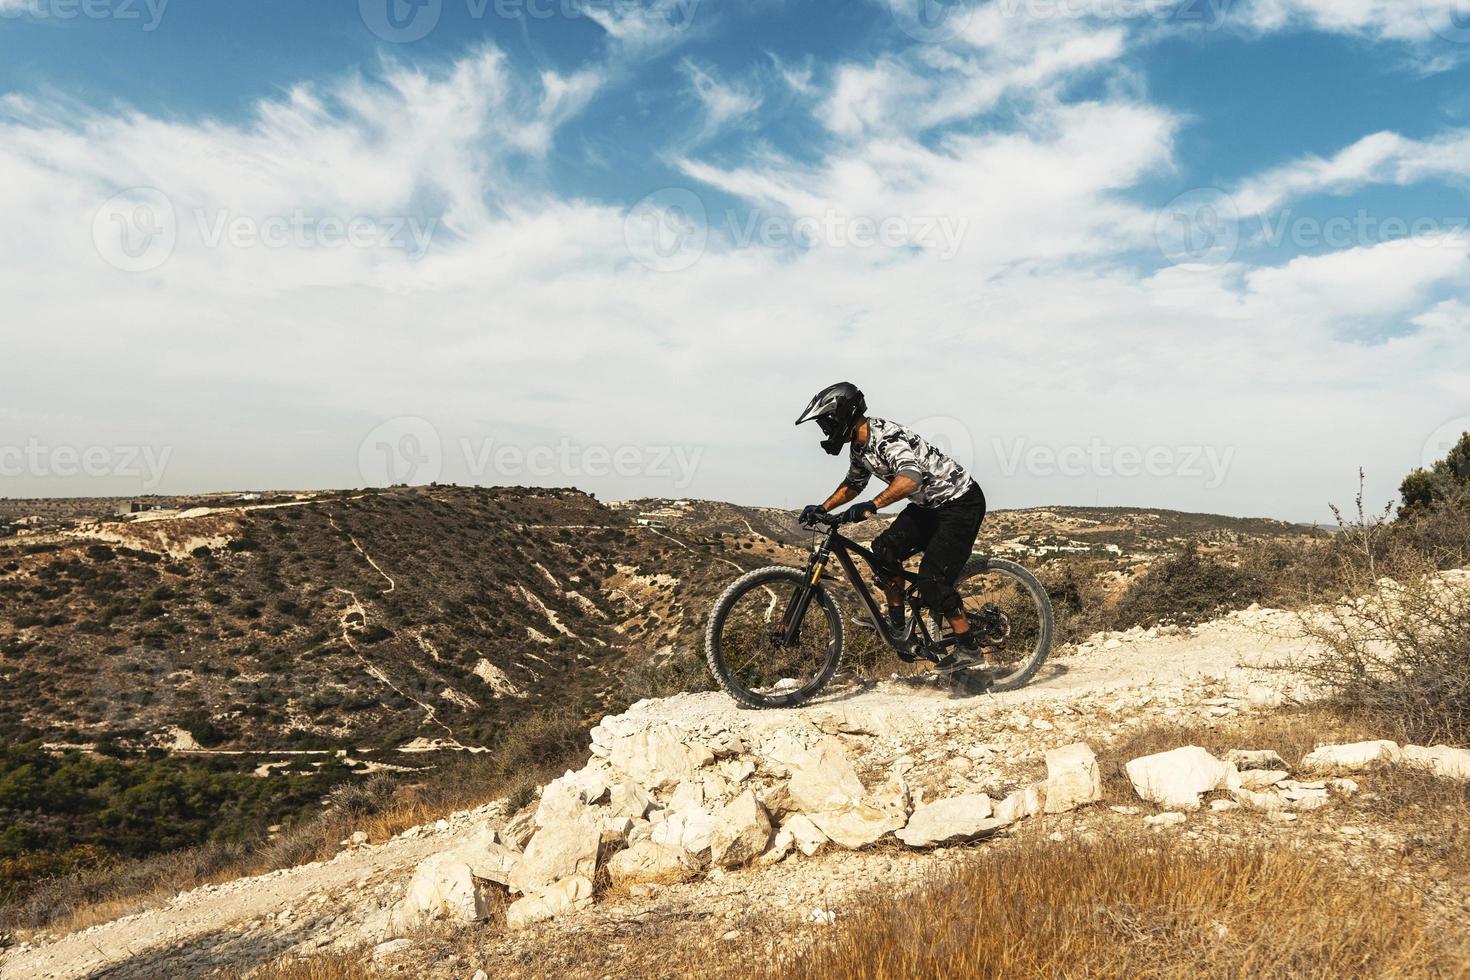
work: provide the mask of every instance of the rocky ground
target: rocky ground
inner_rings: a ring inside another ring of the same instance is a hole
[[[743,711],[721,693],[688,694],[643,703],[599,723],[586,767],[553,782],[519,814],[496,802],[376,844],[348,844],[334,860],[184,893],[167,906],[67,935],[31,936],[0,958],[0,977],[149,977],[247,969],[281,956],[331,950],[356,950],[382,969],[419,977],[559,973],[557,951],[572,942],[598,951],[585,965],[632,963],[646,938],[688,932],[728,942],[732,953],[767,956],[799,945],[835,920],[853,897],[877,887],[901,888],[975,847],[1003,847],[1022,837],[1100,834],[1121,826],[1230,842],[1271,834],[1306,849],[1325,849],[1369,869],[1403,842],[1397,829],[1358,826],[1352,808],[1358,769],[1396,762],[1470,779],[1470,756],[1377,743],[1324,751],[1291,766],[1268,755],[1215,756],[1200,749],[1151,756],[1127,767],[1136,796],[1124,804],[1104,796],[1094,751],[1154,724],[1222,725],[1311,695],[1293,674],[1278,668],[1304,650],[1292,613],[1253,609],[1196,627],[1101,635],[1049,663],[1031,686],[1008,694],[961,697],[922,676],[868,684],[850,678],[801,710]],[[1462,888],[1441,881],[1445,908],[1463,902]]]

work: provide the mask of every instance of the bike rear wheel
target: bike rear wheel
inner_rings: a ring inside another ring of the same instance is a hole
[[[717,601],[706,629],[706,657],[711,673],[724,690],[743,705],[756,708],[794,707],[811,699],[825,687],[837,669],[842,653],[843,631],[840,609],[825,589],[819,585],[814,588],[794,643],[782,643],[783,619],[806,585],[808,574],[796,568],[775,566],[750,572],[735,581]]]
[[[1044,587],[1026,568],[1006,559],[977,557],[967,564],[956,586],[973,629],[981,630],[985,634],[986,670],[991,679],[989,691],[1007,691],[1017,689],[1030,681],[1049,655],[1054,635],[1053,611]]]

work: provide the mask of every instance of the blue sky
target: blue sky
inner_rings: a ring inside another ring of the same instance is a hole
[[[973,466],[998,506],[1103,502],[1315,519],[1353,493],[1359,464],[1378,500],[1470,417],[1470,198],[1470,25],[1451,0],[1013,0],[940,6],[932,0],[382,0],[207,2],[176,0],[0,0],[0,172],[6,357],[0,369],[0,495],[172,492],[229,487],[362,485],[395,478],[584,486],[607,498],[651,494],[794,504],[820,498],[840,474],[790,422],[813,389],[844,376],[864,386],[877,413],[923,424]]]

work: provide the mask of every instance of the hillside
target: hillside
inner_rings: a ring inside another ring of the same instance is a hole
[[[645,500],[606,505],[576,490],[432,488],[356,493],[281,495],[243,502],[237,497],[148,498],[143,512],[121,517],[90,515],[75,501],[0,543],[0,718],[9,737],[79,745],[103,739],[184,749],[392,749],[422,740],[469,747],[485,744],[500,727],[550,703],[588,717],[640,692],[625,690],[624,678],[636,665],[674,656],[698,658],[701,625],[711,600],[734,573],[772,561],[799,562],[807,538],[791,512],[705,501]],[[1302,535],[1303,529],[1278,522],[1127,509],[1052,508],[999,512],[988,518],[980,546],[1035,562],[1076,555],[1131,570],[1196,539],[1214,547]],[[868,540],[883,524],[875,521],[853,533]],[[96,502],[109,515],[120,501]]]
[[[796,529],[791,512],[702,501],[637,501],[607,505],[575,490],[435,487],[364,492],[215,494],[178,498],[4,502],[20,523],[0,543],[0,734],[9,739],[0,766],[0,902],[25,895],[49,876],[194,845],[246,847],[273,827],[305,825],[333,786],[383,772],[410,784],[443,765],[445,751],[497,749],[530,721],[574,733],[641,698],[709,687],[701,653],[704,618],[717,593],[740,571],[777,561],[800,564],[809,535]],[[1040,567],[1061,557],[1112,590],[1172,548],[1179,518],[1143,511],[1104,520],[1053,510],[995,514],[980,544]],[[1243,532],[1228,519],[1200,518],[1183,528],[1220,541]],[[1098,541],[1122,525],[1151,550],[1136,554]],[[882,654],[854,636],[848,657],[881,666]],[[1244,530],[1265,536],[1285,527],[1258,521]],[[851,530],[868,540],[882,522]]]
[[[1337,734],[1328,716],[1283,714],[1281,703],[1312,698],[1312,689],[1278,668],[1306,649],[1290,614],[1259,609],[1169,634],[1147,631],[1058,660],[1023,691],[962,699],[921,680],[847,684],[802,710],[747,712],[715,693],[648,701],[600,722],[584,769],[557,781],[521,809],[505,799],[379,840],[347,845],[332,861],[186,892],[164,907],[66,935],[35,935],[0,958],[5,977],[136,977],[249,969],[277,958],[318,955],[317,976],[530,976],[683,975],[703,960],[706,975],[723,977],[825,944],[833,934],[855,943],[886,899],[986,861],[1055,859],[1053,876],[1105,853],[1107,862],[1088,878],[1083,918],[1050,924],[1035,917],[1064,911],[1037,907],[993,929],[1059,928],[1076,943],[1085,934],[1151,962],[1163,941],[1182,954],[1265,967],[1291,955],[1306,975],[1346,958],[1371,975],[1400,975],[1412,964],[1436,976],[1463,959],[1467,890],[1460,829],[1443,836],[1464,794],[1437,776],[1400,776],[1360,751],[1311,751]],[[507,896],[499,879],[526,889],[531,868],[574,884],[595,877],[571,843],[582,819],[599,819],[588,853],[597,866],[624,845],[642,861],[663,850],[690,864],[678,874],[614,856],[596,881],[558,905]],[[1172,904],[1183,884],[1170,884],[1160,909],[1107,903],[1099,888],[1132,888],[1128,867],[1161,859],[1202,862],[1189,880],[1205,929]],[[1243,859],[1257,877],[1268,852],[1289,857],[1280,888],[1244,902],[1229,878],[1213,898],[1207,869]],[[1235,761],[1223,764],[1200,748],[1166,782],[1141,781],[1127,761],[1192,743]],[[963,901],[1028,902],[1017,893],[1042,889],[1035,876],[985,883]],[[759,844],[740,852],[731,825],[749,795]],[[901,930],[905,936],[970,935],[964,923],[919,925],[910,914]],[[1329,903],[1372,893],[1373,916],[1356,917]],[[1268,925],[1258,914],[1267,901],[1284,903]],[[469,890],[454,891],[453,868],[464,868]],[[1058,881],[1041,901],[1069,901]],[[1422,758],[1394,745],[1392,758]]]
[[[436,488],[316,496],[282,503],[175,509],[73,524],[0,542],[0,710],[8,733],[65,743],[92,742],[103,736],[222,748],[398,747],[420,738],[474,746],[547,700],[589,716],[621,696],[620,679],[627,667],[693,635],[686,622],[716,585],[768,548],[726,556],[720,543],[679,537],[637,524],[579,491]]]

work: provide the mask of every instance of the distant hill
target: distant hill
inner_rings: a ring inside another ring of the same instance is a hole
[[[1079,551],[1117,549],[1117,553],[1149,558],[1175,551],[1187,541],[1218,547],[1233,546],[1255,541],[1299,538],[1327,533],[1312,527],[1265,518],[1244,518],[1156,509],[1118,507],[1110,508],[1056,506],[992,511],[986,518],[979,543],[982,549],[1028,553],[1034,557],[1071,547]],[[740,536],[760,535],[785,544],[804,541],[810,533],[797,526],[798,511],[737,505],[718,501],[647,498],[612,504],[638,521],[690,534]],[[882,518],[848,530],[859,541],[870,541],[890,520],[897,507]]]
[[[315,495],[281,502],[163,511],[63,525],[0,540],[0,716],[8,733],[84,744],[105,735],[189,745],[171,729],[181,729],[200,745],[230,747],[397,746],[417,738],[483,744],[502,725],[549,702],[591,715],[620,696],[620,677],[629,665],[698,638],[688,621],[702,617],[706,597],[740,569],[769,561],[774,550],[685,536],[645,526],[575,490],[434,488]]]
[[[380,491],[146,499],[143,512],[113,517],[126,501],[66,502],[7,501],[7,513],[22,521],[0,546],[0,732],[69,745],[112,739],[137,747],[273,749],[343,747],[378,749],[435,743],[483,745],[525,713],[556,705],[590,717],[627,699],[625,675],[671,656],[698,657],[704,618],[715,595],[736,573],[771,562],[800,562],[811,533],[797,528],[795,511],[695,500],[638,500],[607,504],[572,489],[403,487]],[[1141,509],[1056,507],[994,513],[987,521],[980,547],[1037,564],[1073,554],[1100,560],[1099,567],[1136,568],[1192,539],[1218,549],[1253,540],[1301,536],[1305,529],[1280,522]],[[852,531],[869,540],[884,524],[877,520]]]

